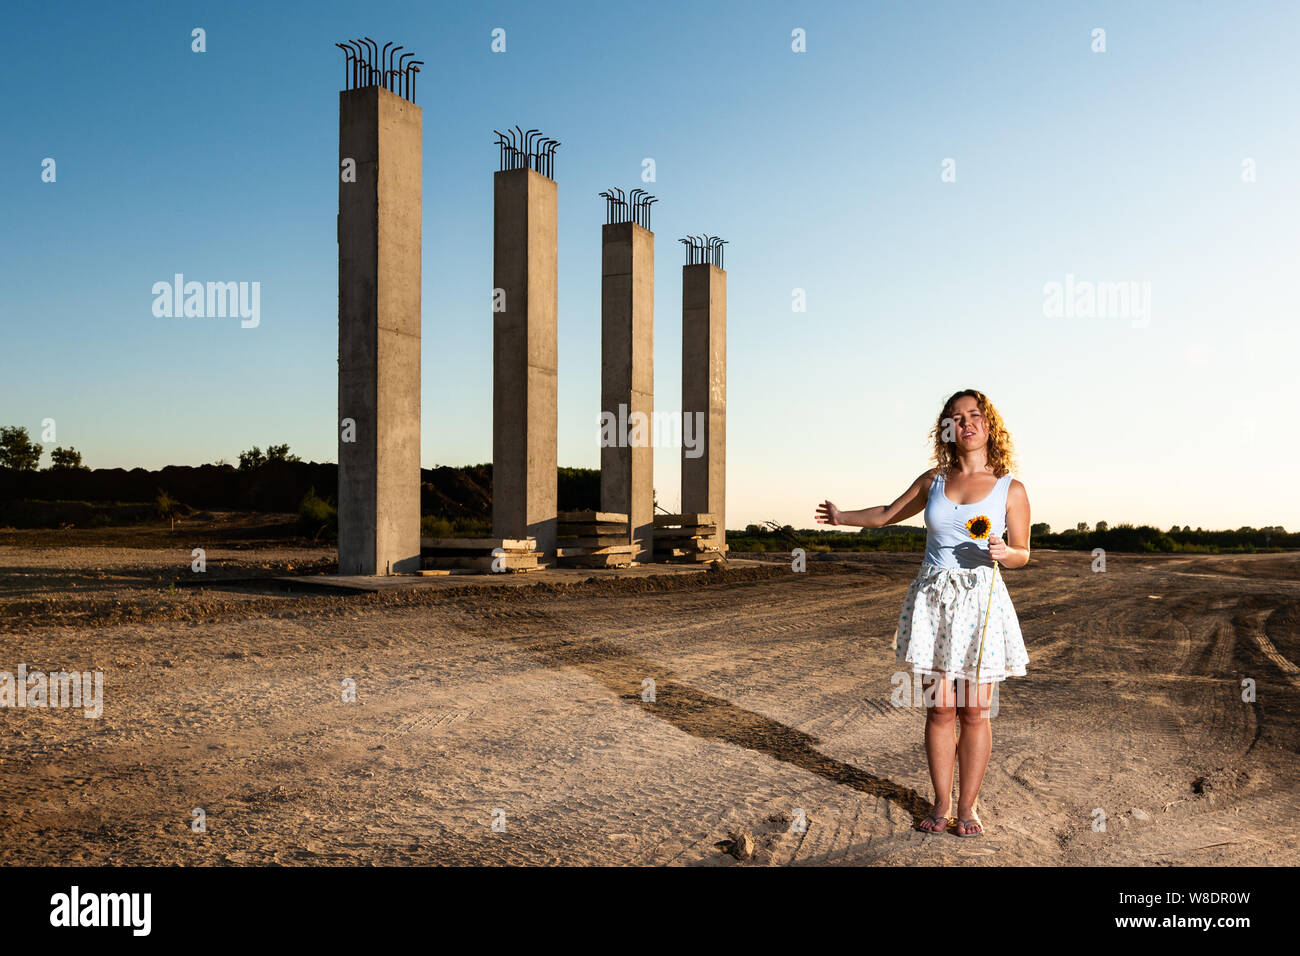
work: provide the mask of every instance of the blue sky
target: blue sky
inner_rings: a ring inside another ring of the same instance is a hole
[[[928,463],[927,432],[946,396],[965,386],[987,391],[1011,428],[1036,521],[1300,527],[1300,495],[1258,490],[1263,474],[1294,474],[1300,459],[1285,422],[1300,339],[1294,278],[1300,249],[1300,70],[1293,52],[1300,10],[1294,3],[805,3],[229,3],[11,4],[0,193],[0,424],[57,423],[57,443],[76,446],[94,468],[199,464],[282,441],[310,460],[334,460],[337,338],[337,101],[344,61],[334,42],[362,35],[401,43],[427,61],[416,92],[424,121],[423,466],[490,460],[493,127],[532,126],[559,140],[560,462],[598,465],[601,189],[643,185],[656,195],[656,408],[680,408],[680,236],[705,231],[728,239],[728,526],[769,519],[808,527],[822,498],[850,509],[891,502]],[[179,272],[194,280],[261,282],[261,325],[248,330],[232,319],[155,318],[151,286]],[[1046,316],[1044,286],[1073,282],[1148,284],[1147,316]],[[679,501],[677,449],[656,450],[656,487],[663,505]],[[190,52],[192,28],[206,30],[207,53]],[[656,160],[656,182],[639,182],[644,157]],[[495,27],[506,29],[506,53],[490,51]],[[44,158],[56,159],[57,181],[41,182]],[[806,30],[806,53],[791,51],[793,29]],[[805,290],[807,311],[792,311],[793,289]],[[1105,29],[1105,52],[1094,52],[1093,29]],[[956,181],[942,180],[944,160],[955,160]]]

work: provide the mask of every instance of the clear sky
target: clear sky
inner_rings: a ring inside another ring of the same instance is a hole
[[[656,195],[656,408],[680,409],[681,236],[705,231],[728,239],[728,526],[770,519],[809,528],[822,498],[850,509],[891,502],[928,463],[927,432],[947,395],[966,386],[987,391],[1011,428],[1036,521],[1300,527],[1300,455],[1287,432],[1300,339],[1296,282],[1300,235],[1300,5],[1292,2],[938,3],[294,3],[290,2],[7,4],[0,194],[0,425],[56,420],[57,444],[76,446],[92,468],[199,464],[282,441],[309,460],[336,460],[338,101],[345,67],[334,42],[363,35],[401,43],[427,61],[416,92],[423,123],[423,466],[491,460],[492,129],[518,124],[559,139],[559,462],[598,466],[601,189],[642,185]],[[152,286],[178,272],[198,281],[260,281],[261,325],[245,330],[236,319],[154,317]],[[1132,283],[1151,297],[1145,314],[1053,314],[1046,288],[1070,277],[1076,296],[1085,283]],[[656,450],[656,486],[662,505],[679,503],[678,450]],[[191,52],[192,28],[205,29],[207,52]],[[645,157],[656,160],[656,182],[640,182]],[[506,29],[506,53],[490,51],[496,27]],[[41,181],[45,157],[56,160],[56,182]],[[792,51],[794,29],[806,31],[806,53]]]

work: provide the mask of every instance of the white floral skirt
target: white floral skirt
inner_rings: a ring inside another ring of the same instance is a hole
[[[1025,676],[1028,658],[1018,619],[1003,581],[1004,572],[999,568],[995,579],[992,566],[948,569],[924,563],[906,593],[894,639],[897,662],[911,665],[912,672],[939,676],[943,680],[963,679],[975,681],[978,660],[980,683],[1003,680],[1009,676]],[[989,610],[981,659],[980,652],[981,632],[985,627],[985,610]]]

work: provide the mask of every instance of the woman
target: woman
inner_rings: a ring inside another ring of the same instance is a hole
[[[968,388],[949,397],[933,430],[936,467],[921,474],[893,504],[843,512],[828,500],[816,509],[819,523],[874,528],[896,523],[923,511],[928,534],[922,568],[907,590],[895,637],[897,661],[909,665],[923,683],[927,708],[925,744],[935,798],[932,812],[919,827],[928,832],[942,832],[955,821],[959,837],[984,833],[975,805],[991,751],[991,729],[987,715],[994,682],[1025,674],[1028,658],[1016,614],[994,561],[1003,569],[1022,568],[1029,560],[1030,507],[1023,484],[1011,476],[1012,442],[999,414],[984,393]],[[957,818],[950,818],[955,754],[961,768]],[[961,722],[960,741],[954,741],[957,715]],[[1004,537],[991,532],[1004,528]],[[978,672],[979,694],[974,691]]]

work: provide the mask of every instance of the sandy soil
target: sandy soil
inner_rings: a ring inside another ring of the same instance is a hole
[[[1300,862],[1296,788],[1300,749],[1300,555],[1182,557],[1110,554],[1106,573],[1091,573],[1089,554],[1036,551],[1029,567],[1005,573],[1030,650],[1029,676],[1005,683],[993,725],[993,754],[980,799],[986,836],[968,840],[916,831],[931,798],[922,743],[923,709],[892,706],[892,629],[920,555],[844,555],[795,574],[775,555],[770,566],[665,580],[607,581],[590,571],[572,585],[327,598],[169,587],[190,562],[188,547],[82,547],[65,541],[42,550],[10,536],[0,547],[0,669],[103,669],[106,706],[99,720],[65,710],[0,710],[0,864],[790,864],[1295,865]],[[230,574],[325,568],[331,553],[315,547],[212,548],[208,566]],[[717,847],[742,826],[755,834],[755,859],[740,863]],[[192,809],[205,810],[207,832],[191,831]],[[356,680],[357,702],[342,701],[343,680]],[[1244,678],[1256,682],[1257,701],[1241,701]],[[1098,807],[1108,818],[1105,833],[1091,828]],[[654,702],[641,699],[645,680],[654,680]]]

